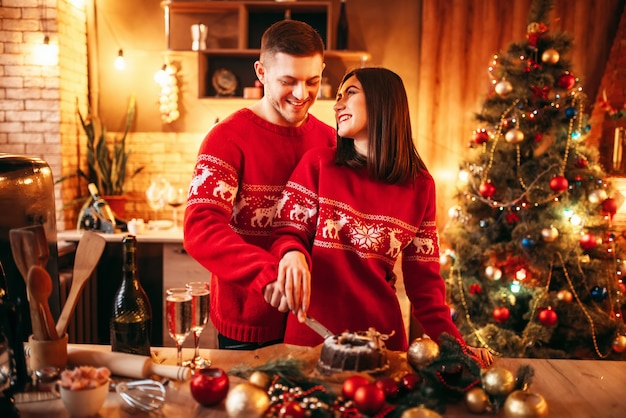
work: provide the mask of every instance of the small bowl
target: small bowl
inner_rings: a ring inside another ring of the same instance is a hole
[[[66,409],[72,417],[88,417],[98,414],[107,397],[109,390],[109,384],[108,382],[94,388],[74,390],[61,386],[59,382],[52,389],[53,393],[60,396]]]

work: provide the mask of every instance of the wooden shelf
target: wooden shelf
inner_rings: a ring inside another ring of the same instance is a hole
[[[198,51],[198,98],[214,98],[218,95],[211,81],[216,71],[225,69],[234,74],[237,79],[237,87],[233,95],[219,98],[243,97],[243,88],[253,86],[256,79],[253,66],[259,55],[260,39],[265,29],[275,22],[288,18],[305,21],[315,28],[321,35],[325,45],[334,45],[335,40],[334,27],[336,23],[332,17],[332,1],[277,2],[273,1],[171,1],[162,1],[169,51],[192,51],[191,25],[201,23],[207,26],[206,48]],[[324,74],[335,88],[347,69],[357,66],[363,66],[370,60],[370,55],[364,51],[340,51],[328,48],[325,52],[326,67]]]

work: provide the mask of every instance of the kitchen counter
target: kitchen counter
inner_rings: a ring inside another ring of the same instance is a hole
[[[550,418],[569,418],[573,417],[598,418],[617,418],[623,416],[626,403],[623,394],[623,383],[626,372],[626,362],[597,360],[498,358],[494,364],[508,369],[513,372],[523,365],[530,365],[536,374],[529,390],[539,394],[547,401]],[[214,365],[227,371],[242,365],[253,367],[265,364],[273,360],[292,357],[314,362],[319,355],[319,347],[309,348],[281,344],[253,351],[201,350],[201,354],[211,360]],[[168,385],[165,406],[156,416],[175,417],[228,417],[223,402],[213,407],[201,407],[191,396],[188,383],[171,381]],[[17,403],[22,418],[29,417],[46,417],[53,416],[63,418],[68,416],[60,399],[39,402]],[[101,418],[135,417],[149,417],[155,415],[129,410],[118,394],[110,392],[104,405],[99,412]],[[470,413],[464,403],[448,404],[443,418],[480,417],[505,417],[504,410],[494,414],[487,413],[480,415]],[[175,350],[171,348],[153,348],[153,352],[156,357],[167,364],[174,364]],[[231,376],[231,388],[242,380]],[[184,350],[184,358],[191,356],[191,350]],[[333,390],[340,390],[340,386],[334,383]],[[109,346],[100,346],[99,349],[110,350]]]
[[[138,242],[153,243],[176,243],[181,244],[183,241],[183,229],[173,229],[146,229],[140,234],[135,235]],[[79,241],[83,231],[75,229],[71,230],[61,231],[57,233],[57,239],[60,241],[64,241],[75,242]],[[129,234],[127,233],[113,233],[115,234],[100,233],[101,236],[104,237],[107,242],[121,242],[124,236]]]

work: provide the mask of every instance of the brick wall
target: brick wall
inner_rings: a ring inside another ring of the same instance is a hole
[[[75,112],[75,97],[87,98],[86,14],[82,1],[56,0],[3,0],[0,9],[0,152],[40,157],[50,165],[55,180],[76,169],[75,155],[77,147]],[[44,34],[49,36],[51,45],[61,52],[57,55],[58,65],[46,65],[39,63],[35,50],[43,44]],[[71,200],[73,193],[72,189],[64,186],[55,187],[57,218],[57,229],[65,229],[65,216],[62,210],[63,201]]]

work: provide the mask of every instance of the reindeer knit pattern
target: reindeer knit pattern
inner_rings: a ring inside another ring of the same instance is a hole
[[[411,185],[392,185],[370,179],[365,168],[357,169],[337,166],[334,162],[334,149],[315,149],[305,154],[283,191],[284,205],[275,213],[272,252],[279,258],[288,251],[296,249],[312,256],[307,258],[312,270],[312,294],[308,314],[327,326],[335,335],[347,330],[354,332],[364,331],[371,327],[384,334],[396,333],[386,341],[388,349],[405,351],[408,347],[401,312],[394,286],[393,268],[397,258],[402,254],[402,268],[407,294],[412,304],[412,311],[430,337],[437,340],[442,332],[446,332],[463,341],[451,318],[450,311],[445,302],[445,284],[439,273],[439,258],[438,235],[435,222],[435,185],[431,176],[424,171]],[[289,315],[285,337],[285,343],[314,346],[323,342],[321,337]]]
[[[212,322],[220,333],[231,339],[249,342],[265,342],[282,338],[285,324],[285,314],[279,312],[264,301],[261,289],[268,283],[276,280],[278,259],[268,252],[272,218],[277,210],[282,208],[281,193],[290,175],[304,152],[314,147],[334,147],[336,135],[334,129],[309,115],[307,122],[298,128],[278,126],[261,119],[248,109],[241,109],[212,128],[201,145],[190,185],[185,216],[184,243],[186,251],[212,273],[210,314]]]

